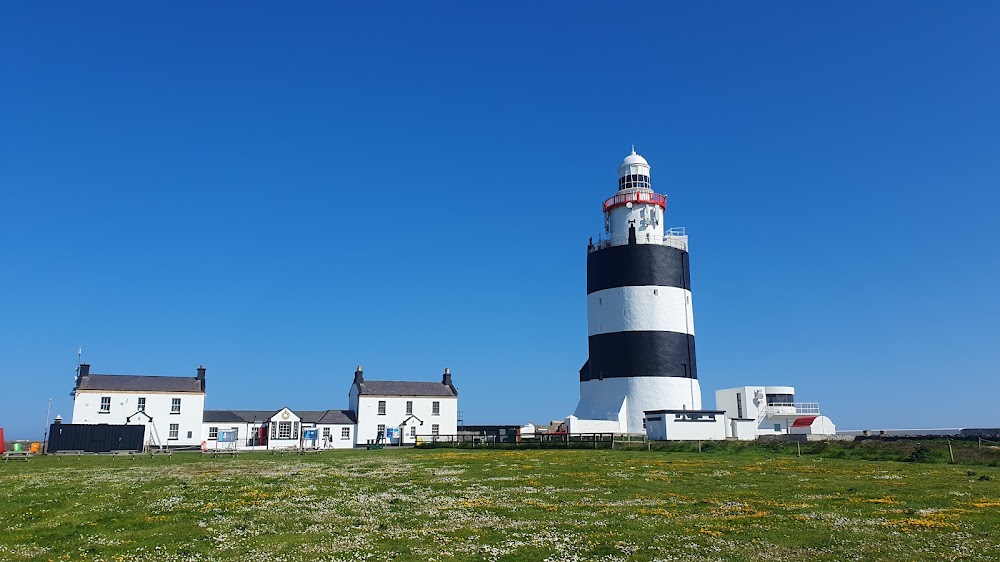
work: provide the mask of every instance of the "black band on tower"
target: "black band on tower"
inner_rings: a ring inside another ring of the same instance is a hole
[[[687,252],[678,248],[657,244],[628,244],[609,247],[589,253],[587,260],[587,294],[610,288],[633,286],[650,286],[677,287],[690,290],[690,276]]]
[[[672,377],[697,378],[697,370],[695,357],[694,336],[675,332],[657,331],[626,331],[594,335],[589,337],[589,359],[580,373],[580,381],[625,377]]]

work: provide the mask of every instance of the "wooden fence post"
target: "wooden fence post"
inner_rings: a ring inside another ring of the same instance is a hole
[[[950,439],[948,439],[948,446],[950,458],[950,461],[953,465],[955,462],[954,453],[953,451],[952,444]]]

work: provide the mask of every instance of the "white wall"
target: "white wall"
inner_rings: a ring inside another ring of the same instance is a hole
[[[698,413],[693,415],[701,416],[697,421],[692,420],[683,415],[679,420],[676,413],[651,413],[646,415],[647,436],[653,440],[724,440],[726,436],[726,419],[723,413],[713,414]]]
[[[328,425],[318,425],[320,439],[319,446],[323,448],[340,449],[349,449],[355,447],[357,430],[355,424],[344,425],[338,424]],[[323,432],[324,428],[329,428],[331,437],[329,442],[323,441]],[[349,437],[343,439],[342,434],[343,428],[347,428],[349,433]]]
[[[730,432],[730,433],[726,435],[740,440],[754,440],[758,437],[757,423],[755,419],[746,420],[728,419]]]
[[[763,386],[745,386],[719,390],[715,392],[716,409],[725,411],[726,418],[746,418],[756,420],[762,409],[766,407],[766,400]],[[742,402],[742,414],[738,410],[738,405]],[[758,394],[760,399],[754,399]]]
[[[678,420],[674,415],[663,415],[666,426],[666,438],[672,440],[725,440],[726,420],[722,413],[716,415],[714,421],[694,421]]]
[[[666,331],[694,335],[694,324],[691,292],[685,289],[673,287],[645,286],[630,286],[601,290],[587,295],[588,327],[588,335],[628,331]]]
[[[570,416],[565,419],[568,433],[573,434],[608,433],[613,433],[617,434],[624,433],[622,426],[617,420],[605,420],[581,419],[574,416]]]
[[[146,401],[145,413],[153,418],[149,423],[144,415],[133,416],[130,424],[141,424],[146,426],[144,443],[171,447],[200,445],[202,421],[204,410],[205,393],[188,393],[130,392],[77,390],[74,400],[72,424],[126,424],[126,418],[138,411],[138,397],[144,397]],[[111,397],[110,413],[100,413],[101,397]],[[179,414],[171,413],[172,398],[181,398],[181,409]],[[169,439],[169,429],[171,424],[178,424],[178,439],[174,440]]]
[[[265,420],[259,420],[256,426],[250,423],[242,422],[203,422],[201,430],[201,439],[207,449],[226,448],[234,446],[238,449],[253,449],[245,444],[248,439]],[[221,430],[237,429],[237,440],[235,445],[228,443],[218,443],[217,440],[209,438],[210,428],[214,428]]]
[[[626,377],[584,381],[580,383],[580,401],[574,415],[580,419],[617,420],[622,412],[625,423],[621,431],[629,433],[643,433],[643,417],[645,411],[668,409],[681,409],[698,410],[702,408],[700,384],[697,379],[677,377]]]
[[[409,416],[406,412],[406,401],[413,401],[412,415],[422,421],[422,425],[414,421],[409,422],[418,424],[417,437],[429,437],[432,433],[432,425],[439,425],[439,435],[457,435],[457,420],[458,414],[457,397],[409,397],[362,395],[358,399],[358,425],[356,443],[360,446],[376,439],[379,423],[387,428],[400,426]],[[378,403],[383,400],[386,402],[386,415],[378,415]],[[434,401],[440,402],[440,415],[433,415],[432,410]],[[403,443],[411,443],[415,441],[409,437],[409,428]],[[398,444],[400,439],[392,439],[391,444]]]
[[[664,231],[663,210],[658,206],[653,204],[634,202],[631,208],[624,205],[614,208],[605,217],[610,227],[608,234],[614,240],[622,237],[627,244],[629,221],[634,221],[636,232],[637,243],[661,243]],[[649,238],[647,242],[647,233]],[[625,193],[621,191],[617,193]]]

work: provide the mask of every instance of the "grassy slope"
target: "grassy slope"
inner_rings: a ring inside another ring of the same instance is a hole
[[[0,559],[175,560],[206,559],[245,560],[827,560],[1000,559],[1000,470],[994,467],[867,461],[795,456],[758,448],[728,454],[568,450],[476,451],[438,449],[334,452],[302,457],[255,454],[216,459],[188,455],[132,461],[104,457],[44,458],[0,466],[0,528]]]

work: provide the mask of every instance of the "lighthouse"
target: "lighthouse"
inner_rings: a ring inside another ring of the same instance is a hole
[[[617,193],[603,202],[604,235],[588,244],[587,273],[588,359],[580,371],[580,400],[574,415],[580,419],[617,421],[622,432],[639,433],[644,431],[644,411],[701,410],[701,390],[697,377],[687,235],[683,229],[664,229],[667,197],[652,190],[649,162],[633,151],[619,164]]]

